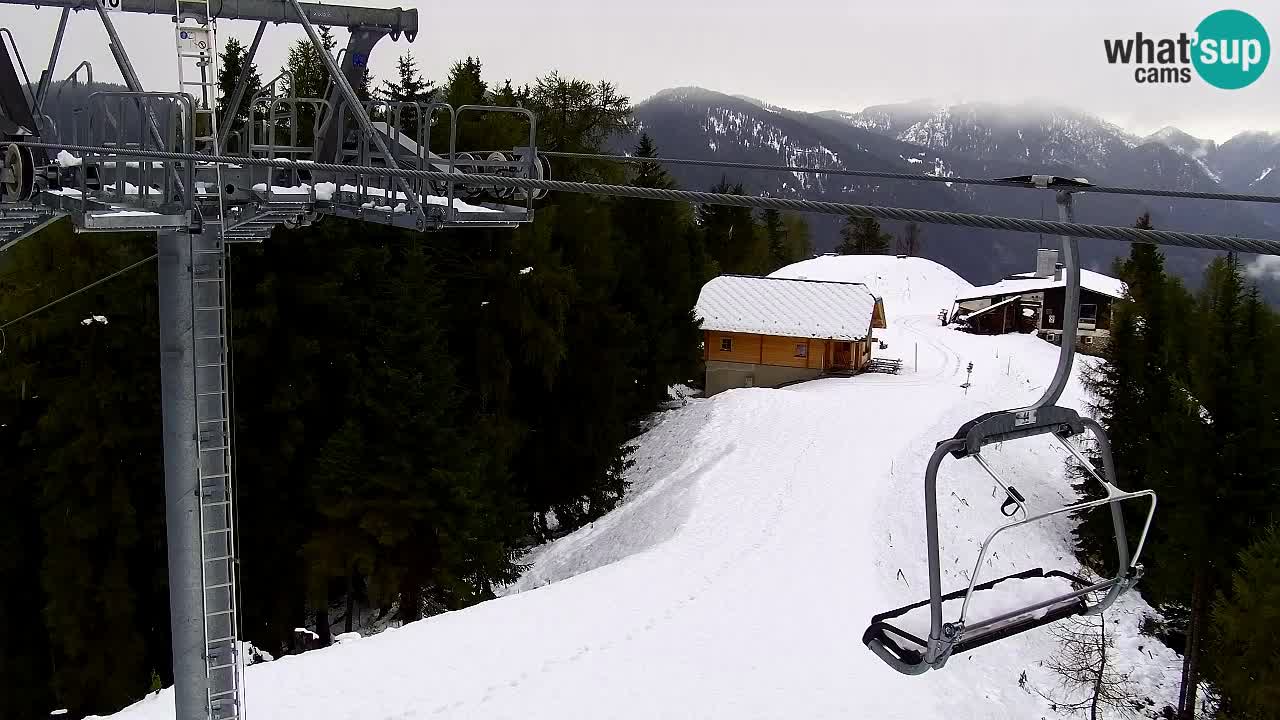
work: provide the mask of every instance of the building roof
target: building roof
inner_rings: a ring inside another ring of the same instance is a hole
[[[1020,273],[993,284],[974,288],[957,297],[957,302],[975,299],[1036,292],[1065,286],[1065,280],[1056,280],[1052,277],[1044,278],[1035,277],[1034,273]],[[1081,287],[1117,299],[1124,297],[1125,284],[1119,279],[1089,270],[1081,270]]]
[[[877,300],[865,284],[736,275],[724,275],[713,279],[703,286],[694,312],[705,330],[838,340],[858,340],[868,336]]]
[[[992,304],[984,308],[965,315],[962,319],[966,321],[970,321],[987,313],[993,310],[1010,304],[1019,300],[1021,296],[1016,295]]]

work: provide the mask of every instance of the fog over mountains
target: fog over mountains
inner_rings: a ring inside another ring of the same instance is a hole
[[[1280,195],[1280,132],[1245,132],[1219,145],[1170,127],[1141,138],[1084,111],[1046,105],[969,103],[948,106],[920,101],[869,107],[859,112],[799,112],[771,105],[766,101],[688,87],[665,90],[635,106],[640,128],[655,138],[661,155],[743,162],[876,170],[946,176],[997,177],[1042,173],[1085,178],[1097,184],[1203,191],[1228,191]],[[724,176],[755,193],[824,200],[1057,219],[1052,193],[931,182],[921,183],[812,174],[727,170],[711,167],[673,166],[669,170],[685,188],[706,189]],[[1079,195],[1075,202],[1078,222],[1130,225],[1146,210],[1158,228],[1280,238],[1280,206],[1113,195]],[[1031,267],[1039,238],[1013,233],[927,225],[924,254],[949,266],[973,282],[985,282]],[[1210,254],[1199,251],[1166,248],[1169,268],[1195,285]],[[1086,267],[1107,271],[1114,257],[1128,252],[1126,244],[1082,239]],[[835,246],[839,218],[815,219],[815,243],[821,251]],[[1270,298],[1280,300],[1280,283],[1259,272]],[[1055,247],[1058,238],[1043,238],[1042,242]]]

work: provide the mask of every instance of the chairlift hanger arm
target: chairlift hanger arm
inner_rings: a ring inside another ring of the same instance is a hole
[[[394,34],[404,33],[411,41],[418,33],[418,15],[416,9],[378,8],[310,3],[301,3],[303,14],[312,23],[325,26],[346,27],[371,26],[387,28]],[[279,24],[300,24],[299,15],[287,0],[209,0],[210,15],[216,19],[264,21]],[[119,11],[133,13],[174,15],[173,0],[119,0]],[[97,0],[0,0],[0,4],[69,8],[73,10],[93,10],[98,4]]]

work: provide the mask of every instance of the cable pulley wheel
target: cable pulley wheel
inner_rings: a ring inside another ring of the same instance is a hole
[[[26,200],[30,198],[32,191],[35,171],[33,158],[30,148],[18,146],[10,144],[6,149],[3,164],[4,168],[13,176],[2,184],[6,200]]]
[[[494,186],[487,188],[488,192],[498,199],[505,200],[510,198],[514,193],[516,189],[509,186]],[[507,155],[498,151],[494,151],[489,154],[486,160],[498,162],[509,163],[515,162]],[[510,175],[509,169],[505,168],[499,168],[494,170],[495,174]]]

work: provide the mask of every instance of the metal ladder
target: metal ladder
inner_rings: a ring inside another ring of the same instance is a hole
[[[205,656],[208,697],[207,716],[212,720],[238,720],[243,717],[243,658],[238,644],[240,624],[237,585],[238,566],[231,450],[233,438],[229,373],[229,330],[226,245],[223,236],[224,201],[221,167],[216,166],[218,218],[208,219],[188,235],[191,243],[194,352],[200,518]],[[192,95],[196,150],[219,155],[216,109],[217,87],[217,54],[216,29],[206,0],[175,0],[175,35],[180,89]]]

